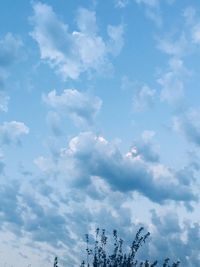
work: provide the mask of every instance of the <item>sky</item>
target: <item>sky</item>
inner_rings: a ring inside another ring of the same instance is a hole
[[[109,0],[105,1],[95,0],[82,1],[78,0],[15,1],[1,0],[0,5],[0,238],[0,259],[3,266],[52,266],[54,257],[58,256],[60,266],[79,266],[84,256],[85,242],[85,234],[89,233],[92,240],[96,227],[105,228],[109,237],[116,228],[119,234],[129,245],[140,225],[151,233],[149,240],[141,250],[140,257],[161,261],[167,257],[181,261],[183,267],[193,267],[200,266],[200,216],[199,207],[200,177],[200,60],[200,8],[198,0]]]

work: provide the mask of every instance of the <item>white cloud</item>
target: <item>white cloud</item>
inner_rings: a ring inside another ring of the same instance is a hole
[[[3,92],[0,91],[0,111],[7,112],[8,110],[8,103],[10,98]]]
[[[145,9],[146,16],[154,22],[157,26],[161,26],[162,24],[162,19],[160,7],[160,0],[135,0],[136,3],[140,5],[144,5]]]
[[[159,6],[159,0],[135,0],[137,4],[144,4],[151,7],[155,7]]]
[[[62,75],[63,79],[78,79],[81,73],[85,72],[94,71],[101,72],[110,69],[111,65],[109,61],[109,56],[112,55],[109,46],[111,42],[115,47],[115,56],[120,52],[123,44],[122,40],[123,30],[121,26],[108,26],[109,37],[108,40],[104,40],[98,33],[98,27],[96,21],[96,16],[95,12],[82,8],[78,10],[76,19],[77,27],[77,31],[70,32],[68,25],[60,21],[51,7],[45,4],[37,3],[33,5],[34,15],[31,19],[34,28],[31,34],[32,36],[37,42],[39,46],[41,55],[41,59],[46,60],[49,64],[53,68]]]
[[[107,48],[109,52],[116,56],[120,53],[124,44],[123,35],[123,29],[122,25],[116,26],[108,25],[107,29],[108,35],[110,38],[109,42],[108,43],[108,48]]]
[[[200,44],[200,23],[199,23],[195,25],[192,30],[192,34],[193,42],[196,44]]]
[[[162,259],[166,257],[166,254],[172,260],[180,260],[180,265],[191,267],[199,266],[200,262],[198,247],[199,247],[200,227],[199,223],[192,224],[192,223],[186,220],[182,224],[177,214],[171,211],[161,216],[159,213],[152,209],[152,223],[153,227],[152,232],[152,241],[149,247],[150,251],[149,252],[153,258]]]
[[[20,139],[21,135],[28,134],[29,132],[29,128],[22,122],[12,121],[10,122],[5,122],[1,125],[0,126],[0,140],[2,144],[9,144],[13,142],[20,142]]]
[[[140,152],[128,156],[124,155],[117,147],[102,136],[87,132],[71,138],[65,148],[61,150],[56,163],[50,158],[39,157],[36,161],[42,173],[38,175],[44,179],[33,182],[34,193],[26,190],[26,195],[22,198],[30,210],[30,214],[25,211],[26,221],[22,224],[24,233],[28,233],[31,238],[39,244],[46,242],[56,248],[60,243],[58,254],[61,258],[72,250],[74,255],[80,256],[81,238],[86,233],[90,233],[98,226],[105,228],[109,234],[115,229],[119,229],[120,234],[127,242],[131,241],[130,237],[144,219],[144,213],[140,211],[142,217],[138,217],[137,207],[139,202],[149,211],[149,207],[155,207],[151,200],[163,205],[160,209],[163,212],[153,211],[152,217],[145,221],[146,227],[151,233],[150,245],[146,245],[144,254],[139,255],[153,260],[158,259],[160,263],[168,256],[173,260],[179,259],[187,266],[194,267],[197,262],[197,250],[192,241],[188,238],[187,242],[183,241],[182,235],[188,235],[192,226],[191,222],[183,229],[177,215],[165,212],[171,204],[175,208],[180,199],[184,202],[189,203],[191,199],[186,197],[191,189],[190,184],[182,183],[182,173],[180,178],[176,177],[176,172],[160,163],[149,164],[142,159]],[[155,135],[154,131],[145,131],[142,135],[144,143],[150,143]],[[174,199],[175,201],[165,203],[162,198]],[[76,265],[73,258],[69,258],[70,266]],[[163,253],[160,252],[160,247],[164,247]],[[193,252],[196,258],[191,260]],[[194,232],[199,235],[197,227]],[[132,194],[132,192],[139,192],[139,194]],[[185,257],[189,251],[189,258]],[[50,220],[57,223],[48,223]],[[144,203],[148,203],[147,208]],[[40,224],[40,228],[35,227]]]
[[[124,8],[128,5],[129,1],[130,0],[115,0],[115,7],[120,8]]]
[[[165,53],[171,56],[178,57],[182,56],[183,55],[188,52],[189,47],[188,46],[188,41],[185,34],[184,33],[178,38],[169,38],[159,39],[158,42],[158,48]]]
[[[142,84],[135,81],[130,80],[127,76],[123,76],[121,82],[121,89],[124,90],[129,90],[133,92],[132,101],[132,107],[134,112],[142,112],[150,108],[155,104],[156,98],[156,90],[151,88],[146,84]]]
[[[176,57],[182,57],[196,52],[200,43],[200,20],[198,16],[197,15],[197,9],[192,6],[188,6],[190,7],[185,8],[183,12],[184,22],[183,20],[182,26],[177,30],[173,31],[166,37],[158,39],[158,48],[167,54]]]
[[[50,169],[50,165],[48,160],[42,156],[39,157],[34,160],[34,162],[40,170],[44,172]]]
[[[157,159],[158,161],[157,155],[151,147],[154,144],[149,141],[145,143],[146,147],[138,145],[139,149],[134,153],[130,152],[124,155],[121,152],[115,145],[109,142],[104,138],[93,133],[89,132],[84,132],[79,135],[71,139],[66,149],[60,152],[55,168],[55,171],[52,170],[52,164],[48,165],[51,166],[47,172],[50,173],[55,173],[58,171],[60,176],[63,176],[69,184],[82,187],[88,186],[91,182],[92,177],[99,177],[107,183],[113,191],[124,192],[138,192],[145,196],[153,202],[163,203],[167,200],[181,201],[190,202],[196,198],[191,191],[182,184],[181,180],[177,179],[175,172],[166,167],[168,170],[169,175],[166,176],[162,174],[157,173],[155,168]],[[175,190],[178,185],[179,191]],[[48,166],[47,161],[44,166]]]
[[[155,97],[156,91],[148,86],[147,85],[143,85],[140,89],[137,89],[133,97],[133,107],[134,111],[140,112],[145,110],[149,108],[153,105],[155,101]]]
[[[76,19],[78,28],[80,32],[90,35],[96,35],[98,31],[98,29],[96,19],[96,15],[94,11],[91,11],[85,8],[79,8],[78,11]]]
[[[57,95],[57,92],[54,90],[48,93],[48,95],[44,96],[43,97],[44,101],[51,107],[60,112],[60,114],[65,115],[69,115],[76,124],[81,124],[85,123],[89,125],[93,123],[96,116],[101,108],[102,102],[100,98],[91,96],[89,94],[81,92],[75,89],[65,89],[61,95]]]
[[[138,140],[135,145],[136,151],[138,152],[135,154],[139,156],[146,161],[153,162],[158,162],[159,160],[158,146],[154,141],[155,132],[154,131],[144,130],[142,134],[142,140]]]
[[[14,34],[8,33],[1,39],[0,40],[0,67],[6,67],[10,65],[17,59],[18,59],[19,51],[23,44],[20,38],[13,35]]]
[[[199,146],[200,144],[200,109],[198,108],[192,108],[182,114],[173,118],[173,129],[178,132],[183,134],[189,141]]]
[[[191,6],[185,9],[183,14],[185,18],[187,25],[189,29],[188,32],[189,32],[188,41],[190,44],[190,46],[195,45],[198,47],[200,43],[200,20],[198,16],[197,15],[197,10],[193,7]]]
[[[185,8],[183,12],[183,15],[185,19],[187,24],[190,25],[191,25],[195,22],[196,16],[196,9],[194,7],[190,6],[186,8]]]
[[[6,81],[9,76],[9,67],[15,62],[19,59],[21,48],[23,46],[23,42],[22,41],[19,37],[14,35],[8,32],[5,36],[0,39],[0,111],[7,112],[8,108],[9,96],[6,94],[5,89]]]
[[[157,81],[161,86],[161,91],[160,98],[161,96],[161,101],[165,101],[171,104],[175,104],[177,103],[183,98],[184,94],[184,82],[185,78],[189,73],[185,67],[182,60],[175,58],[171,58],[169,62],[169,68],[167,72],[163,73],[159,79]]]
[[[53,111],[49,111],[51,112],[48,112],[47,117],[47,122],[50,127],[50,128],[55,136],[61,136],[62,134],[62,129],[61,125],[62,127],[61,119],[58,113]]]

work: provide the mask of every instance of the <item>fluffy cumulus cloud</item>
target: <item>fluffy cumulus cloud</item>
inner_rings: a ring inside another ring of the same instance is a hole
[[[69,115],[77,125],[85,123],[89,125],[93,123],[95,117],[101,108],[102,102],[100,98],[91,96],[89,94],[81,92],[75,89],[65,89],[62,94],[58,95],[56,91],[54,90],[43,96],[44,101],[52,108],[58,111],[60,114],[65,115]]]
[[[80,8],[77,13],[76,21],[77,27],[77,31],[70,31],[69,26],[63,22],[59,20],[52,7],[46,4],[36,3],[33,6],[34,14],[31,20],[34,28],[31,34],[38,44],[40,49],[41,59],[47,61],[51,67],[52,67],[65,79],[71,78],[72,79],[76,79],[84,72],[97,71],[97,72],[110,69],[111,65],[109,58],[114,52],[114,56],[120,53],[123,45],[123,29],[121,25],[118,26],[108,25],[108,37],[106,41],[99,35],[95,12],[89,10],[84,8]],[[113,45],[114,49],[111,52],[110,45]]]
[[[192,189],[188,190],[188,187],[177,177],[174,171],[161,164],[157,163],[158,159],[157,155],[150,147],[147,140],[139,146],[139,150],[137,152],[137,147],[132,148],[126,155],[122,154],[120,150],[116,146],[105,139],[90,132],[84,132],[70,140],[68,147],[60,152],[59,159],[55,166],[52,160],[43,158],[39,158],[36,162],[39,167],[44,166],[43,170],[52,175],[58,173],[62,176],[72,185],[83,187],[88,186],[91,182],[92,177],[100,177],[115,191],[124,192],[138,192],[154,202],[160,203],[161,204],[168,200],[180,201],[185,202],[195,201],[197,197],[193,194]],[[179,187],[178,192],[175,188]],[[67,177],[64,173],[68,173]]]
[[[29,132],[29,128],[22,122],[12,121],[10,122],[5,122],[1,125],[0,126],[0,140],[1,144],[6,145],[13,143],[20,143],[20,139],[21,135],[28,134]]]
[[[155,136],[155,132],[153,131],[149,131],[147,130],[142,133],[142,140],[137,142],[136,150],[136,151],[144,160],[152,162],[158,162],[159,160],[158,147],[153,140],[154,136]]]

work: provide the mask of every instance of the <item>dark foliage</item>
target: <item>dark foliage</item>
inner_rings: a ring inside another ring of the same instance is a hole
[[[55,256],[54,263],[53,267],[58,267],[58,258],[56,257]]]
[[[113,251],[110,255],[107,248],[107,237],[104,229],[100,232],[99,228],[96,229],[96,236],[95,241],[94,248],[91,249],[89,245],[89,237],[90,236],[86,235],[86,242],[87,246],[86,250],[87,254],[87,260],[82,262],[81,267],[151,267],[158,266],[158,260],[151,263],[147,260],[143,261],[138,261],[136,258],[136,254],[141,246],[145,243],[150,234],[150,233],[143,234],[143,226],[138,231],[130,247],[130,249],[127,253],[123,252],[123,239],[119,238],[116,230],[113,231],[114,245]],[[178,261],[171,264],[169,258],[166,258],[161,266],[164,267],[177,267],[180,262]]]

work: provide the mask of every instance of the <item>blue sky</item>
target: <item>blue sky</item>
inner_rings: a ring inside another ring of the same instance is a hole
[[[193,267],[200,265],[199,250],[200,230],[199,195],[200,185],[199,181],[200,111],[199,71],[200,41],[200,10],[198,1],[156,0],[116,0],[102,1],[98,0],[80,1],[76,0],[40,1],[9,1],[0,1],[0,174],[1,178],[0,197],[0,258],[3,263],[14,266],[42,265],[51,266],[55,254],[59,257],[61,265],[68,264],[75,267],[80,261],[80,251],[84,249],[84,233],[93,233],[96,227],[106,228],[109,234],[114,229],[118,229],[121,236],[128,241],[141,224],[151,233],[151,240],[144,251],[145,257],[161,260],[166,257],[181,260],[183,266]]]

